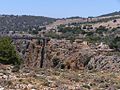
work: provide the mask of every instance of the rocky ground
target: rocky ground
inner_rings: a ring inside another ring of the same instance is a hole
[[[45,48],[45,52],[44,56],[45,58],[43,64],[43,68],[41,69],[36,69],[40,67],[41,66],[39,66],[42,54],[41,51],[41,46],[36,44],[36,40],[35,42],[30,42],[30,44],[25,53],[24,65],[22,65],[20,70],[18,72],[18,67],[14,67],[10,65],[4,65],[0,64],[0,90],[120,90],[120,52],[110,49],[108,45],[102,43],[99,45],[91,45],[87,43],[89,42],[83,41],[79,41],[73,42],[71,45],[70,41],[64,40],[51,40]]]
[[[92,71],[84,70],[79,70],[73,71],[69,70],[53,69],[38,69],[34,70],[26,69],[25,68],[20,70],[19,72],[13,72],[12,68],[13,68],[12,66],[0,65],[0,90],[119,90],[120,88],[120,72],[101,71],[91,70]]]

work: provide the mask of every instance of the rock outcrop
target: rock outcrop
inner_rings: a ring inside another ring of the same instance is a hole
[[[92,58],[91,59],[87,66],[89,70],[90,69],[103,70],[108,70],[119,71],[120,69],[120,57],[118,56],[108,56],[98,55],[100,56],[96,56]]]
[[[44,68],[53,68],[68,69],[77,70],[85,69],[92,70],[90,69],[103,70],[118,70],[120,67],[120,59],[119,55],[114,54],[112,55],[106,55],[109,53],[114,53],[114,51],[110,49],[108,45],[105,45],[102,43],[99,45],[94,46],[89,44],[85,41],[80,41],[80,43],[77,39],[76,41],[72,43],[68,40],[59,40],[51,39],[48,43],[47,42],[43,48],[43,42],[39,43],[40,44],[36,43],[39,41],[35,40],[29,41],[29,43],[25,50],[25,52],[23,55],[24,63],[26,67],[33,68],[40,68],[42,64],[43,69]],[[20,51],[22,51],[21,49]]]

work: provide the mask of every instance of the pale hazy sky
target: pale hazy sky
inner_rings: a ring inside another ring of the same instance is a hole
[[[120,11],[120,0],[0,0],[0,14],[7,14],[24,15],[32,15],[45,16],[61,18],[62,17],[79,16],[83,17],[92,16],[97,16],[99,15],[108,13],[116,11]]]

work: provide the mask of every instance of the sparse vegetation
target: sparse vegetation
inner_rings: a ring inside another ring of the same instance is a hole
[[[0,42],[0,64],[0,77],[3,77],[0,80],[1,85],[8,89],[19,89],[23,90],[40,89],[40,90],[47,89],[51,89],[69,90],[80,89],[90,90],[109,89],[110,85],[114,85],[115,89],[119,89],[120,81],[120,51],[120,25],[118,24],[120,17],[100,18],[88,17],[90,18],[70,17],[72,18],[61,19],[61,22],[51,24],[47,25],[57,19],[43,17],[33,16],[11,16],[1,15],[3,16],[2,20],[0,16],[1,22],[3,19],[3,23],[0,23],[5,29],[8,36],[12,35],[16,37],[18,36],[23,37],[35,37],[35,36],[39,37],[43,37],[39,39],[33,39],[29,38],[28,40],[24,38],[23,40],[14,40],[12,41],[9,37],[2,37],[3,32],[1,33]],[[24,60],[24,65],[21,65],[22,68],[18,67],[21,63],[21,56]],[[72,21],[71,21],[75,19],[81,19],[84,21]],[[112,24],[116,24],[116,26],[110,26],[109,20]],[[7,24],[4,21],[5,17],[9,24]],[[15,33],[16,29],[17,31],[22,30],[18,33]],[[70,19],[71,22],[67,22],[67,19]],[[9,19],[14,24],[9,23]],[[58,25],[63,21],[65,23]],[[16,45],[16,48],[13,44],[13,41]],[[15,31],[10,33],[9,30]],[[14,21],[14,17],[17,18]],[[95,24],[99,24],[96,27]],[[105,22],[106,26],[103,25]],[[17,71],[20,69],[20,72]],[[9,67],[11,68],[4,68]],[[46,39],[49,38],[49,40]],[[14,67],[11,66],[14,65]],[[19,56],[18,54],[19,51]]]

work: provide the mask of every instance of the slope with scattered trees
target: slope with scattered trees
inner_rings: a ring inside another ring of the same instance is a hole
[[[1,15],[0,18],[0,30],[7,30],[5,31],[14,30],[27,30],[31,28],[35,28],[41,26],[47,25],[47,24],[51,23],[57,19],[47,17],[39,16],[30,16],[24,15],[20,16],[16,15],[18,16],[12,15]]]

